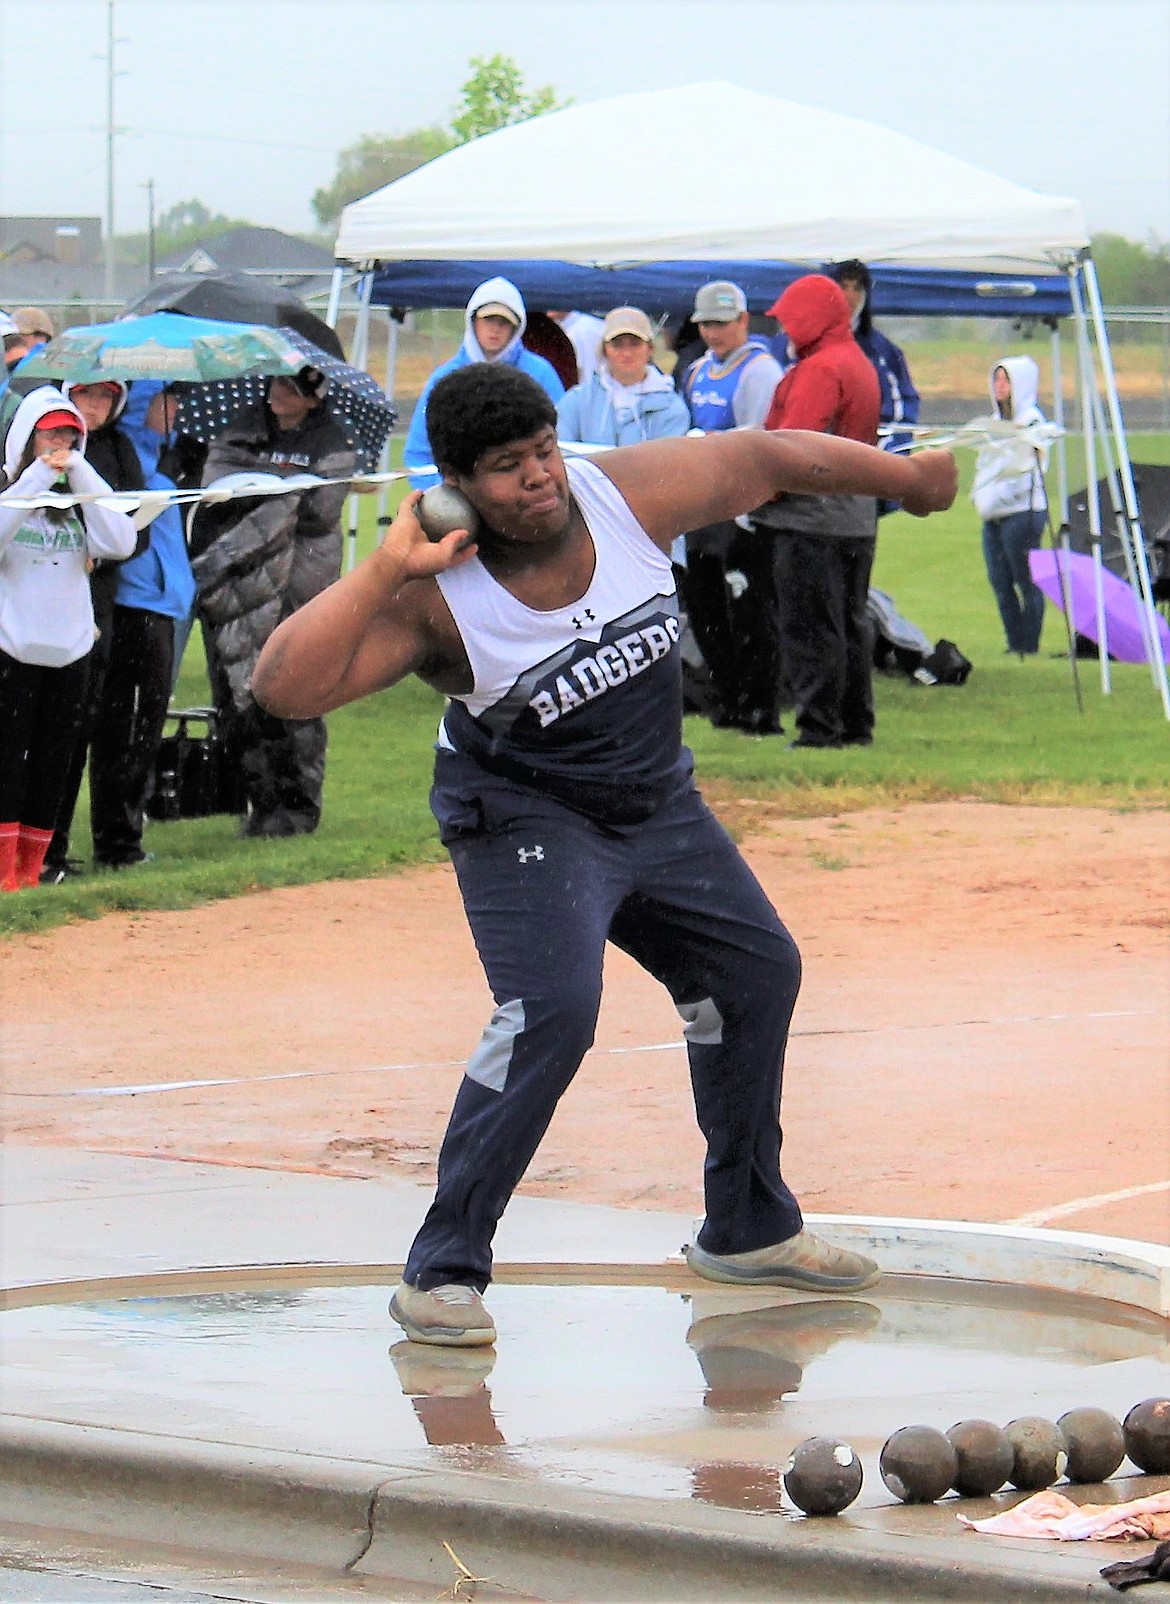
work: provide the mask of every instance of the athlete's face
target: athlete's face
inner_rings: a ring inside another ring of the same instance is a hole
[[[454,482],[468,496],[490,528],[511,541],[535,545],[561,535],[569,523],[570,509],[567,476],[554,429],[547,425],[537,433],[482,452],[471,475],[453,475]]]

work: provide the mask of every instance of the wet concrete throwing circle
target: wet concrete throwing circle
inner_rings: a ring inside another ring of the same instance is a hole
[[[1049,1422],[1073,1409],[1105,1408],[1122,1418],[1137,1401],[1170,1395],[1166,1321],[1120,1305],[996,1286],[891,1276],[863,1298],[819,1298],[701,1284],[685,1272],[585,1267],[576,1272],[503,1269],[487,1300],[501,1333],[495,1350],[451,1351],[406,1343],[385,1310],[393,1275],[355,1285],[358,1271],[338,1271],[333,1285],[319,1266],[310,1271],[226,1272],[176,1296],[165,1276],[131,1296],[13,1308],[2,1316],[8,1409],[73,1424],[404,1466],[472,1469],[520,1482],[556,1484],[792,1515],[782,1473],[796,1446],[812,1436],[852,1445],[866,1472],[858,1505],[890,1503],[876,1467],[881,1444],[907,1423],[1006,1422],[1040,1409]]]

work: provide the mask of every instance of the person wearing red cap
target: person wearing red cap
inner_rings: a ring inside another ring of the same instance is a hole
[[[42,884],[58,884],[83,872],[82,864],[69,853],[71,831],[82,780],[90,754],[91,738],[103,699],[114,643],[114,604],[122,560],[98,559],[91,564],[89,579],[96,634],[91,655],[85,708],[55,828],[42,871]],[[119,424],[128,400],[130,386],[125,382],[111,379],[61,385],[63,393],[82,415],[87,429],[84,451],[86,460],[109,486],[118,492],[143,490],[145,481],[136,451]],[[149,542],[149,528],[141,530],[133,555],[141,554]],[[125,865],[103,864],[95,852],[95,867],[121,867]]]
[[[134,550],[137,534],[129,516],[92,502],[61,507],[28,505],[56,486],[79,495],[108,494],[110,487],[81,455],[87,430],[79,410],[53,387],[42,386],[24,397],[12,418],[4,443],[0,507],[0,814],[0,889],[10,891],[38,885],[82,719],[95,626],[86,568],[94,559],[127,557]]]
[[[876,543],[876,500],[868,495],[813,496],[786,492],[751,514],[753,526],[777,534],[776,559],[783,659],[798,731],[793,747],[824,748],[871,744],[873,737],[872,628],[865,610]],[[775,392],[764,428],[816,431],[875,446],[880,412],[880,392],[873,366],[853,336],[850,307],[841,286],[823,274],[809,274],[791,284],[768,311],[786,332],[797,356]]]

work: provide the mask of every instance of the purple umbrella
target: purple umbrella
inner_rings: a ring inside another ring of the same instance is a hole
[[[1065,604],[1061,576],[1071,598],[1073,628],[1099,645],[1094,567],[1091,557],[1083,554],[1043,549],[1029,552],[1029,566],[1033,580],[1049,599],[1063,610]],[[1122,662],[1141,663],[1147,660],[1140,613],[1141,600],[1126,582],[1104,567],[1100,574],[1107,647],[1110,656]],[[1170,659],[1170,630],[1164,618],[1155,613],[1164,659]]]

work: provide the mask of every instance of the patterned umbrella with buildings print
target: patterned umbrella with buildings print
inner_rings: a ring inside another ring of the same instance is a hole
[[[323,406],[344,431],[357,456],[359,471],[372,471],[377,465],[384,444],[398,414],[373,376],[330,355],[288,326],[278,331],[302,353],[304,364],[319,368],[330,382]],[[218,435],[242,409],[261,403],[265,397],[266,381],[263,377],[243,376],[206,383],[190,384],[175,387],[182,404],[178,428],[184,433],[206,442]]]

